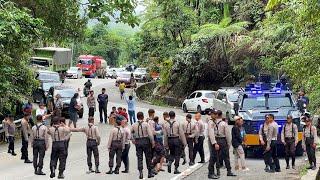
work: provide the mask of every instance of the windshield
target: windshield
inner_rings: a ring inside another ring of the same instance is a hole
[[[269,98],[268,96],[268,102],[267,106],[271,109],[274,109],[282,107],[292,107],[292,102],[290,98],[290,97],[283,96],[279,95],[273,96],[271,94]],[[253,97],[247,97],[243,99],[243,105],[242,103],[243,109],[252,109],[260,107],[266,107],[266,100],[265,96],[257,96]]]
[[[72,98],[76,92],[74,91],[76,90],[70,89],[66,89],[62,90],[55,90],[55,95],[60,94],[62,98]]]
[[[210,98],[214,98],[214,93],[207,93],[206,92],[205,97]]]
[[[43,90],[45,91],[49,91],[50,88],[56,86],[60,85],[60,83],[57,83],[52,82],[48,83],[43,83]]]
[[[242,105],[244,109],[253,109],[259,107],[265,107],[265,97],[263,96],[258,96],[260,97],[255,97],[245,98],[243,99],[243,103]]]
[[[131,74],[118,73],[120,74],[117,75],[121,78],[130,78],[131,76]]]
[[[269,108],[274,108],[287,107],[291,107],[292,105],[289,97],[269,97],[268,100]]]
[[[92,64],[92,60],[88,59],[80,59],[79,62],[80,64],[91,65]]]
[[[40,81],[60,81],[60,78],[58,73],[39,73],[38,78]]]
[[[231,102],[237,102],[238,100],[239,94],[237,93],[229,93],[231,94],[227,94],[227,99]]]
[[[73,71],[78,71],[79,68],[77,67],[70,67],[70,69],[68,70]]]

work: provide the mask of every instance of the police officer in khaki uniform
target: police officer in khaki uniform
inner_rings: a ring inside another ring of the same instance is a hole
[[[175,162],[175,169],[174,174],[178,174],[180,173],[178,169],[179,165],[180,157],[181,157],[182,149],[187,145],[186,140],[182,125],[183,124],[181,124],[175,120],[175,112],[170,110],[169,114],[170,120],[164,124],[164,147],[168,149],[169,149],[170,153],[169,155],[168,172],[171,173],[171,166],[174,160]]]
[[[259,139],[260,143],[262,146],[264,151],[263,156],[264,161],[265,165],[265,169],[264,169],[266,172],[270,170],[268,163],[267,154],[264,152],[266,152],[267,142],[267,136],[268,130],[269,126],[268,128],[269,123],[267,117],[267,115],[265,115],[265,120],[263,124],[261,126],[260,124],[259,133]]]
[[[229,149],[231,146],[231,134],[228,125],[225,121],[222,120],[222,111],[218,110],[214,113],[216,113],[216,118],[214,122],[214,126],[215,138],[217,142],[217,145],[215,145],[215,149],[217,150],[217,164],[220,166],[222,160],[225,162],[225,165],[227,169],[227,176],[236,176],[236,175],[232,173],[231,169],[229,153]],[[217,175],[219,178],[220,174],[220,167],[217,170]]]
[[[306,150],[310,166],[306,169],[310,169],[315,170],[316,168],[316,158],[315,154],[317,138],[317,131],[316,127],[312,125],[312,121],[310,117],[308,117],[310,116],[302,118],[305,120],[306,125],[304,129],[303,128],[303,132],[302,145],[305,152]]]
[[[5,135],[9,144],[8,147],[8,153],[10,153],[14,156],[16,156],[16,154],[14,148],[15,134],[16,130],[16,126],[14,122],[14,118],[13,115],[6,115],[5,119],[3,121],[3,126],[5,133]]]
[[[292,168],[295,169],[295,154],[296,146],[298,142],[298,130],[297,125],[292,122],[292,116],[290,115],[288,115],[286,124],[283,126],[281,134],[281,140],[285,147],[285,154],[286,166],[287,164],[286,169],[288,169],[290,168],[289,163],[289,158],[291,155],[292,161]]]
[[[45,155],[45,151],[46,151],[49,145],[48,142],[48,128],[44,125],[43,124],[43,119],[42,115],[37,115],[36,119],[37,121],[36,125],[33,126],[31,131],[30,142],[31,145],[33,149],[33,159],[34,173],[37,175],[46,175],[46,174],[42,172],[43,164],[43,160]]]
[[[109,166],[110,170],[105,174],[113,174],[111,173],[119,174],[119,171],[121,164],[122,151],[124,150],[125,146],[125,136],[123,128],[121,126],[121,121],[125,119],[123,118],[125,117],[118,115],[116,117],[116,126],[110,131],[108,143],[107,148],[108,146],[109,152]],[[114,171],[113,172],[114,161],[114,157],[116,154],[116,167]]]
[[[195,159],[198,151],[201,159],[198,163],[205,163],[205,159],[203,143],[204,143],[205,135],[204,136],[205,129],[205,125],[201,118],[201,113],[199,112],[198,111],[195,115],[195,123],[198,134],[197,141],[194,145],[194,149],[193,156],[194,156],[193,158]]]
[[[50,172],[51,170],[50,178],[56,177],[55,176],[55,170],[57,166],[57,162],[59,158],[59,173],[58,178],[60,179],[64,179],[64,175],[63,173],[65,169],[66,163],[66,140],[69,138],[70,134],[70,129],[64,124],[60,124],[60,118],[55,116],[52,120],[53,126],[49,128],[48,133],[51,136],[52,140],[52,148],[50,162]]]
[[[75,129],[71,129],[71,131],[76,132],[82,132],[86,134],[87,140],[86,146],[87,150],[87,164],[89,169],[89,173],[95,172],[96,173],[100,173],[99,168],[99,152],[98,147],[100,144],[101,139],[98,127],[95,125],[94,124],[94,119],[93,117],[89,117],[88,120],[88,126],[86,127]],[[94,157],[95,163],[95,171],[93,171],[92,167],[92,163],[91,158],[93,153]]]
[[[144,117],[143,113],[138,111],[137,116],[138,121],[133,124],[131,128],[131,132],[133,136],[133,143],[135,144],[136,148],[136,153],[138,161],[139,179],[143,179],[143,154],[144,152],[148,171],[148,178],[154,177],[154,175],[152,172],[151,160],[152,160],[151,148],[153,148],[155,144],[153,135],[150,127],[148,123],[143,121]]]
[[[193,153],[194,149],[194,143],[196,139],[197,134],[197,130],[196,126],[194,122],[192,122],[192,116],[191,114],[187,114],[186,117],[186,121],[182,124],[184,133],[185,133],[186,141],[188,146],[189,158],[189,165],[191,166],[195,164],[194,161],[194,157]]]
[[[267,117],[268,121],[269,121],[267,137],[267,146],[265,151],[267,158],[268,165],[270,166],[270,170],[269,171],[270,173],[279,172],[281,171],[277,152],[277,145],[278,129],[278,125],[274,120],[274,116],[273,114],[269,114]]]
[[[220,178],[215,174],[215,168],[216,168],[218,172],[219,166],[219,165],[217,162],[217,153],[219,149],[219,146],[216,141],[215,136],[215,122],[214,122],[216,118],[216,111],[214,110],[212,110],[210,115],[211,117],[208,121],[208,144],[210,152],[210,158],[208,168],[209,173],[208,174],[208,179],[216,179]]]
[[[25,114],[21,121],[21,131],[22,143],[21,152],[22,154],[21,159],[24,160],[24,163],[31,163],[33,162],[29,160],[28,155],[28,150],[29,136],[31,128],[30,129],[29,122],[30,116],[29,114]]]

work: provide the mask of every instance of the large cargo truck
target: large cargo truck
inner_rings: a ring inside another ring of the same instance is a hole
[[[107,62],[101,56],[85,55],[80,55],[78,59],[78,62],[77,67],[79,67],[82,71],[83,75],[86,77],[90,77],[94,78],[96,77],[101,78],[105,78],[106,76],[106,72]]]
[[[71,49],[66,48],[50,47],[45,47],[43,48],[35,48],[34,50],[35,54],[31,59],[31,65],[37,69],[43,70],[56,71],[54,72],[64,73],[70,68],[72,57],[72,53]]]

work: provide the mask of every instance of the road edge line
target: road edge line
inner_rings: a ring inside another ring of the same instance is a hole
[[[197,163],[194,165],[190,167],[174,177],[169,180],[179,180],[184,178],[187,177],[193,173],[197,170],[204,166],[204,164],[205,164],[209,161],[210,157],[210,153],[208,153],[207,155],[206,153],[205,163]]]

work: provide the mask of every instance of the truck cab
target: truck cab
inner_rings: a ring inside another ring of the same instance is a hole
[[[282,147],[278,150],[283,152],[283,145],[281,142],[281,132],[283,127],[286,122],[287,115],[291,115],[293,117],[293,121],[297,126],[299,131],[298,136],[299,142],[296,149],[296,154],[302,156],[303,152],[301,144],[302,136],[302,129],[303,127],[300,122],[300,113],[298,109],[295,105],[296,104],[293,97],[293,93],[287,89],[283,89],[270,85],[266,85],[262,84],[254,84],[246,88],[240,93],[238,101],[236,113],[244,119],[244,126],[246,133],[246,138],[245,142],[247,146],[246,149],[251,150],[257,151],[262,149],[259,139],[259,130],[260,126],[264,123],[265,119],[265,115],[269,114],[273,114],[275,116],[275,120],[279,126],[278,145]]]
[[[83,76],[88,77],[94,78],[97,77],[101,78],[105,78],[106,74],[106,70],[107,64],[105,60],[100,56],[86,55],[81,55],[80,57],[79,55],[77,67],[79,67],[82,71]]]

